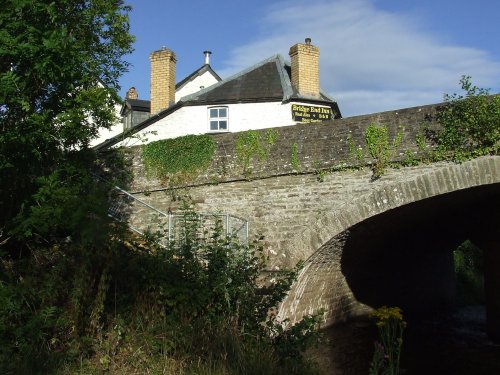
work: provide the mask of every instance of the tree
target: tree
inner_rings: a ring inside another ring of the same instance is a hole
[[[123,56],[131,51],[132,37],[129,33],[128,7],[120,0],[4,0],[0,9],[0,372],[8,374],[21,373],[47,373],[48,359],[55,353],[63,353],[81,334],[101,309],[98,303],[107,274],[106,267],[110,252],[106,222],[107,193],[106,186],[93,178],[91,170],[95,163],[95,156],[88,146],[100,127],[109,127],[114,121],[114,106],[117,100],[118,76],[128,68]]]
[[[62,199],[69,203],[67,213],[71,216],[80,194],[93,189],[88,178],[88,166],[92,159],[88,146],[91,139],[96,136],[100,127],[108,127],[115,121],[113,108],[117,100],[118,77],[126,70],[128,65],[123,59],[124,55],[131,52],[132,37],[129,33],[128,13],[129,7],[124,5],[122,0],[5,0],[0,8],[0,213],[0,244],[4,241],[17,226],[24,224],[22,235],[31,235],[32,231],[26,227],[29,218],[34,226],[32,208],[36,207],[39,214],[44,202],[53,201],[53,193],[59,196],[58,210],[64,209],[60,204]],[[46,221],[50,215],[55,219],[58,214],[46,212],[38,218]],[[49,212],[56,206],[49,204]]]

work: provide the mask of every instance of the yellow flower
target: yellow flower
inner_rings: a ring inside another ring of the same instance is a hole
[[[404,323],[402,314],[402,310],[398,307],[391,307],[383,306],[371,313],[371,316],[378,321],[376,326],[380,326],[389,320]]]

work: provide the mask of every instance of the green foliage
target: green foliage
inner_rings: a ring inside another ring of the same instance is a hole
[[[24,209],[13,222],[15,226],[10,233],[14,238],[37,241],[41,238],[48,240],[59,240],[69,236],[74,241],[87,244],[98,243],[102,242],[107,235],[106,226],[109,222],[107,215],[108,201],[107,193],[111,183],[98,182],[89,172],[92,164],[92,153],[88,155],[87,160],[81,160],[84,156],[82,150],[74,160],[68,158],[65,163],[61,163],[58,169],[47,176],[39,177],[34,181],[39,190],[32,197],[36,204]]]
[[[118,78],[129,66],[121,58],[131,51],[132,36],[128,33],[128,8],[121,0],[41,1],[7,0],[2,3],[0,14],[0,210],[0,356],[0,374],[26,374],[47,373],[67,353],[81,353],[89,349],[90,321],[94,321],[94,331],[100,329],[104,306],[95,301],[104,301],[109,281],[104,270],[112,250],[109,242],[112,235],[107,215],[109,183],[103,183],[94,178],[92,171],[97,172],[94,153],[87,147],[101,127],[110,127],[115,121],[115,105],[117,101]]]
[[[314,172],[314,173],[318,182],[324,182],[329,171],[329,170],[322,168],[320,162],[316,160],[313,162]]]
[[[462,160],[470,155],[475,157],[479,150],[483,153],[498,153],[500,138],[500,95],[490,96],[488,90],[473,85],[470,76],[463,75],[460,81],[461,87],[466,95],[454,94],[443,96],[446,103],[438,113],[438,120],[443,128],[438,134],[437,140],[441,151],[450,155],[457,160]]]
[[[326,180],[327,172],[328,174],[327,170],[323,169],[316,169],[315,171],[316,177],[318,182],[323,182]]]
[[[110,303],[109,291],[100,311],[101,321],[108,325],[106,344],[95,345],[97,364],[87,361],[86,368],[91,368],[90,373],[100,370],[119,371],[132,367],[137,371],[146,372],[168,357],[177,359],[176,373],[186,372],[201,373],[214,368],[214,373],[246,374],[250,372],[262,374],[303,374],[312,373],[300,354],[316,337],[320,316],[308,317],[290,330],[285,330],[275,315],[277,305],[285,296],[300,269],[300,264],[293,270],[272,273],[273,280],[261,278],[265,263],[260,240],[247,245],[240,244],[235,238],[225,236],[219,222],[209,236],[200,226],[200,221],[196,213],[186,208],[181,234],[176,242],[172,241],[166,248],[153,243],[147,244],[148,252],[131,252],[121,246],[121,259],[112,258],[104,274],[109,274],[103,279],[115,281],[114,302]],[[90,315],[88,326],[92,327],[96,302],[87,310]],[[94,299],[102,301],[100,291],[105,289],[98,283]],[[118,322],[110,316],[113,310],[122,317]],[[268,362],[262,363],[264,357]]]
[[[147,172],[151,175],[161,179],[174,179],[174,182],[184,181],[195,177],[199,172],[208,168],[212,160],[215,149],[215,144],[211,136],[207,135],[189,135],[172,139],[167,139],[153,142],[142,146],[142,156]]]
[[[376,342],[373,359],[370,366],[369,375],[399,375],[399,370],[401,349],[403,341],[403,332],[407,324],[403,319],[401,309],[397,307],[388,307],[384,306],[372,312],[372,318],[376,319],[376,323],[379,333],[381,342]]]
[[[383,174],[389,163],[396,153],[398,148],[402,142],[404,129],[400,127],[400,129],[392,141],[390,141],[387,126],[383,125],[370,124],[365,133],[365,139],[369,153],[373,160],[372,164],[373,178],[377,179]]]
[[[459,305],[485,304],[484,283],[484,274],[483,255],[482,250],[478,248],[470,241],[464,241],[453,253],[457,286],[457,298]]]
[[[260,161],[264,161],[268,158],[271,148],[276,143],[278,132],[273,129],[268,129],[265,134],[265,138],[261,135],[263,133],[256,130],[249,130],[241,133],[236,140],[235,147],[236,153],[238,160],[242,166],[243,174],[248,177],[252,172],[250,164],[253,159],[257,159]]]
[[[163,291],[155,300],[170,309],[169,313],[184,319],[200,319],[210,327],[230,322],[255,334],[262,333],[262,323],[275,317],[268,312],[284,298],[299,269],[276,273],[274,284],[263,293],[256,280],[264,269],[265,261],[260,243],[255,241],[248,246],[241,245],[236,239],[223,235],[222,224],[218,222],[211,237],[200,229],[200,221],[195,212],[186,209],[182,231],[177,242],[171,241],[167,248],[159,247],[154,253],[154,263],[164,268],[161,273]]]
[[[423,153],[427,151],[428,146],[426,142],[426,138],[423,132],[419,132],[416,136],[415,141],[417,145],[419,152]]]
[[[98,373],[108,371],[124,373],[145,373],[153,369],[170,368],[173,373],[206,371],[213,366],[223,373],[247,374],[249,368],[260,374],[303,374],[312,373],[300,354],[316,337],[320,316],[308,317],[290,330],[285,330],[275,315],[277,305],[285,296],[301,267],[272,274],[273,280],[262,278],[265,261],[260,240],[247,246],[225,236],[220,222],[210,234],[202,229],[197,214],[186,208],[180,237],[165,248],[153,242],[147,243],[124,232],[119,226],[99,243],[82,244],[78,241],[62,241],[54,245],[38,246],[27,256],[20,258],[2,253],[0,268],[0,372],[7,374],[25,374],[49,373],[66,361],[66,373]],[[266,358],[267,364],[255,360]]]
[[[69,154],[77,158],[78,150],[83,151],[101,127],[108,127],[115,121],[114,106],[117,101],[116,90],[119,75],[126,70],[128,65],[121,58],[130,51],[133,39],[128,32],[128,7],[123,5],[123,1],[83,0],[78,2],[67,0],[55,1],[43,0],[33,2],[22,0],[6,0],[0,10],[0,213],[0,236],[7,235],[14,225],[12,221],[22,210],[39,204],[32,197],[45,183],[40,183],[40,178],[46,179],[62,165],[66,168]]]
[[[83,247],[70,242],[45,247],[39,246],[31,251],[31,255],[18,259],[3,255],[0,270],[0,357],[0,372],[7,374],[27,374],[46,373],[64,359],[72,359],[72,353],[78,354],[82,351],[89,350],[88,342],[93,310],[101,316],[94,315],[94,322],[100,322],[103,312],[93,309],[96,298],[99,294],[99,286],[94,282],[100,279],[107,282],[101,275],[111,251],[104,246],[98,248],[88,245]],[[101,297],[96,300],[102,300],[104,289],[101,285]]]
[[[274,325],[274,330],[277,331],[274,335],[275,337],[273,341],[277,351],[282,357],[289,358],[300,358],[303,352],[321,340],[321,337],[318,330],[323,320],[324,311],[322,310],[313,315],[304,316],[303,319],[291,327],[285,330],[282,325]]]
[[[421,161],[416,152],[410,150],[406,150],[404,153],[403,159],[401,161],[401,165],[406,167],[407,166],[414,166],[418,165]]]
[[[301,169],[300,163],[298,157],[298,147],[297,143],[294,143],[292,146],[291,165],[293,170],[298,173],[299,171],[300,173]]]
[[[365,157],[363,148],[360,146],[356,146],[353,141],[352,136],[350,133],[347,138],[348,149],[349,151],[349,156],[352,162],[357,164],[361,164],[365,161],[364,160]]]

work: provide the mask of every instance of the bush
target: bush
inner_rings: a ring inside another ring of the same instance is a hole
[[[262,277],[266,259],[263,253],[260,241],[256,240],[248,245],[242,244],[234,237],[225,236],[220,222],[215,224],[215,228],[202,228],[196,213],[186,206],[182,234],[164,248],[156,243],[149,244],[150,252],[142,255],[136,272],[139,282],[134,310],[129,316],[134,322],[135,337],[141,337],[145,340],[139,346],[149,348],[154,355],[162,354],[172,357],[182,357],[185,364],[189,367],[201,362],[207,366],[226,369],[224,373],[244,374],[259,373],[310,373],[310,368],[300,355],[316,339],[320,316],[308,317],[290,329],[284,329],[275,314],[277,305],[282,301],[300,269],[300,264],[292,270],[273,273],[273,281]],[[128,283],[125,279],[117,283]]]
[[[472,84],[471,77],[463,75],[460,81],[462,90],[465,91],[465,95],[453,94],[446,94],[444,98],[445,104],[438,113],[438,120],[443,127],[442,131],[438,134],[438,143],[442,151],[453,153],[456,158],[478,150],[484,153],[498,152],[500,137],[500,95],[491,96],[489,90],[478,87]]]
[[[273,274],[274,282],[261,277],[266,261],[259,240],[247,245],[224,235],[220,223],[208,231],[201,228],[196,213],[186,208],[182,233],[177,242],[170,242],[167,247],[135,237],[119,226],[111,225],[109,235],[100,245],[62,240],[55,244],[44,246],[40,244],[19,258],[4,254],[0,266],[0,372],[5,374],[80,373],[94,374],[109,371],[131,374],[147,372],[237,374],[312,373],[311,368],[300,354],[316,337],[320,317],[309,317],[290,329],[284,329],[275,316],[276,307],[288,291],[300,268]]]

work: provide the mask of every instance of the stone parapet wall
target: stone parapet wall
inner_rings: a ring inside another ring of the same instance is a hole
[[[406,151],[417,152],[416,136],[427,128],[436,128],[436,109],[438,105],[424,106],[359,116],[320,123],[304,124],[275,128],[271,130],[257,130],[265,142],[267,131],[277,132],[276,143],[271,147],[267,160],[259,161],[254,158],[251,162],[251,174],[245,174],[235,149],[236,142],[241,133],[229,133],[212,135],[216,148],[212,163],[206,171],[202,171],[197,178],[187,184],[192,185],[219,183],[249,179],[258,179],[290,174],[314,173],[324,169],[353,166],[360,164],[349,153],[348,136],[352,137],[354,146],[366,147],[364,136],[367,127],[371,124],[382,124],[388,126],[391,139],[396,135],[400,128],[404,126],[404,137],[396,156],[399,160]],[[166,188],[168,183],[147,177],[141,158],[141,147],[137,146],[124,150],[134,177],[127,189],[131,191],[152,191]],[[300,170],[295,170],[292,161],[294,146],[297,150],[296,159]]]

